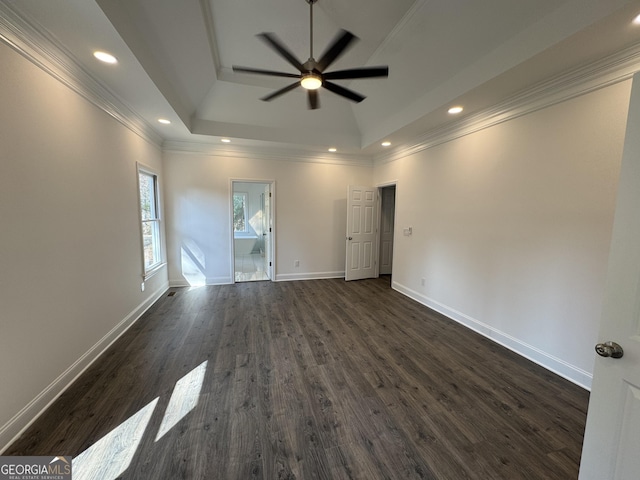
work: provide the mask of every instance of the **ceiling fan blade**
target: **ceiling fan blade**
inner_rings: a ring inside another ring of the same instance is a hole
[[[381,66],[377,67],[367,67],[336,71],[324,73],[323,77],[330,80],[343,79],[373,78],[378,77],[388,77],[389,69],[387,66]]]
[[[333,92],[357,103],[358,103],[365,99],[366,97],[359,94],[358,93],[331,82],[324,81],[322,86],[327,89]]]
[[[317,63],[316,67],[319,72],[323,72],[327,68],[342,54],[346,51],[347,48],[354,40],[358,40],[356,36],[346,30],[342,30],[335,38],[333,42],[322,55]]]
[[[300,86],[300,82],[295,82],[291,84],[270,94],[266,96],[261,98],[261,100],[266,101],[270,101],[296,88],[296,87]]]
[[[319,105],[318,90],[308,90],[308,101],[309,109],[318,109]]]
[[[300,62],[285,46],[273,33],[262,33],[257,35],[259,37],[274,49],[293,66],[301,72],[304,72],[305,70],[303,66]]]
[[[300,74],[294,74],[285,72],[281,72],[268,70],[258,69],[246,67],[236,66],[235,65],[232,67],[234,72],[246,73],[253,74],[258,74],[272,76],[294,78],[300,78]]]

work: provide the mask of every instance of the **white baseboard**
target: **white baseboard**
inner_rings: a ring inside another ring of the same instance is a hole
[[[288,281],[305,280],[320,279],[345,278],[345,271],[336,271],[334,272],[310,272],[290,274],[277,274],[274,281]],[[225,285],[235,283],[231,277],[210,277],[205,279],[206,285]],[[177,278],[175,279],[170,279],[169,284],[170,287],[188,287],[192,286],[185,278]]]
[[[26,406],[4,425],[0,429],[0,456],[82,373],[145,313],[147,309],[161,297],[167,291],[169,284],[165,283],[121,321],[89,350],[56,379]]]
[[[276,275],[276,281],[288,281],[305,280],[320,279],[345,278],[345,271],[339,271],[337,272],[316,272],[312,273],[308,272],[307,273],[285,274],[280,274]]]
[[[592,374],[567,362],[541,350],[495,328],[454,309],[427,297],[395,281],[392,284],[392,288],[403,294],[459,323],[545,368],[585,389],[590,391],[592,382]]]
[[[169,287],[189,287],[203,285],[225,285],[234,283],[232,277],[226,276],[224,277],[209,277],[204,280],[204,284],[201,283],[193,285],[185,278],[177,278],[169,280]]]
[[[226,277],[207,277],[206,280],[206,285],[225,285],[234,283],[233,278],[229,276],[224,276]]]
[[[193,285],[189,283],[189,281],[183,278],[171,279],[169,281],[169,287],[189,287],[203,285],[225,285],[234,283],[231,277],[210,277],[205,279],[205,284],[197,284]]]

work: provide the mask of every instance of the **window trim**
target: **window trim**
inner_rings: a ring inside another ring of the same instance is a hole
[[[147,280],[156,274],[160,269],[166,265],[164,253],[164,245],[162,229],[162,206],[159,174],[154,169],[136,161],[137,165],[136,171],[138,206],[138,213],[140,233],[141,261],[143,282]],[[140,188],[141,184],[141,173],[153,177],[154,183],[155,217],[151,220],[143,220],[141,201],[142,200]],[[151,265],[147,266],[145,260],[144,235],[143,223],[151,221],[155,223],[157,230],[158,261]]]

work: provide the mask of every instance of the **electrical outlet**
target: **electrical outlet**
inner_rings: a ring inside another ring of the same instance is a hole
[[[300,266],[300,262],[299,260],[295,260],[294,263],[294,267],[298,267]]]
[[[141,291],[144,292],[145,288],[145,284],[143,281],[141,284]]]

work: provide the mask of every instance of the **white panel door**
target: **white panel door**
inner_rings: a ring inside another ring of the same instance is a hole
[[[376,214],[377,198],[377,188],[357,186],[348,186],[347,213],[346,252],[345,278],[347,281],[368,278],[376,277],[376,268],[377,218]]]
[[[627,126],[615,217],[605,297],[600,330],[599,342],[615,341],[625,350],[622,358],[601,357],[596,355],[593,383],[589,406],[579,480],[627,480],[640,478],[640,74],[636,74],[634,78]]]

